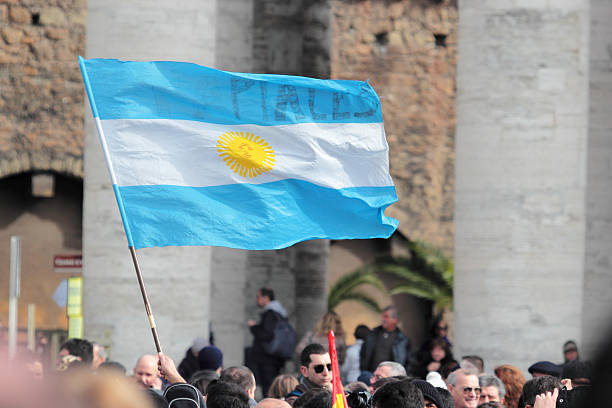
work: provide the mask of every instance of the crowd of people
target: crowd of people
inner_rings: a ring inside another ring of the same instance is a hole
[[[30,380],[53,380],[56,390],[63,390],[61,396],[45,396],[62,406],[128,407],[269,408],[330,408],[337,401],[332,392],[333,374],[341,376],[349,408],[549,408],[559,406],[575,407],[586,406],[593,395],[593,369],[590,363],[580,359],[577,344],[568,340],[563,347],[564,362],[558,364],[547,361],[535,362],[528,370],[533,378],[526,380],[519,369],[511,365],[501,365],[487,371],[483,358],[476,355],[454,358],[451,341],[447,337],[448,325],[439,318],[433,322],[431,336],[417,350],[412,350],[411,340],[398,328],[398,310],[393,305],[384,309],[381,316],[381,325],[372,329],[362,325],[355,329],[355,344],[347,347],[340,319],[334,312],[327,312],[313,330],[307,333],[295,347],[298,357],[299,373],[281,373],[286,361],[269,344],[273,342],[292,341],[291,337],[276,339],[279,322],[287,321],[287,314],[270,288],[261,288],[257,293],[256,301],[261,310],[260,320],[247,322],[255,341],[245,354],[246,366],[223,367],[223,351],[203,338],[195,338],[178,365],[163,353],[142,355],[136,362],[131,373],[119,362],[109,361],[102,346],[84,339],[70,339],[61,345],[53,374],[45,373],[40,362],[31,356],[23,361]],[[327,343],[327,332],[335,331],[340,371],[334,373]],[[8,383],[0,380],[1,387]]]

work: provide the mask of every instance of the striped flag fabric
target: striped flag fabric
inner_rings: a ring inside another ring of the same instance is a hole
[[[331,329],[328,334],[328,339],[329,351],[332,367],[332,401],[333,403],[332,408],[349,408],[345,392],[342,384],[335,341],[335,334]]]
[[[384,215],[384,210],[398,199],[389,172],[388,151],[379,99],[368,82],[317,79],[280,75],[233,73],[182,62],[140,62],[103,59],[84,59],[79,56],[79,63],[126,233],[129,246],[137,248],[162,246],[207,245],[249,249],[279,249],[304,240],[320,238],[341,239],[390,237],[399,222]]]

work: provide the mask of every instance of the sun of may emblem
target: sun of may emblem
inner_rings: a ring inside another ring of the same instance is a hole
[[[244,177],[252,178],[271,170],[275,163],[275,154],[273,149],[264,139],[249,132],[226,132],[217,140],[217,151],[219,155],[225,163],[230,169]]]

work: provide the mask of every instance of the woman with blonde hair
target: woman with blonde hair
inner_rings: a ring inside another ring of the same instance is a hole
[[[506,389],[505,402],[507,408],[517,408],[522,389],[526,381],[520,370],[516,367],[509,365],[502,365],[495,367],[494,371],[496,376],[503,382]]]
[[[295,389],[299,382],[296,377],[290,374],[281,374],[274,379],[269,388],[267,398],[273,398],[283,400],[285,399],[285,396]]]
[[[346,355],[346,336],[339,316],[333,311],[328,311],[321,318],[313,330],[308,331],[301,340],[296,347],[296,354],[299,356],[304,348],[308,345],[314,343],[319,343],[328,349],[328,334],[330,330],[334,330],[337,353],[340,366],[343,363]]]

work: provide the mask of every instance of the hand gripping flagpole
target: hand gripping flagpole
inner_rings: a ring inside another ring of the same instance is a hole
[[[121,217],[125,233],[128,241],[128,245],[132,258],[143,300],[145,308],[149,321],[156,348],[158,353],[162,353],[162,350],[158,335],[154,318],[142,276],[131,233],[127,219],[122,199],[116,179],[106,141],[91,88],[87,72],[84,64],[85,60],[79,56],[79,63],[96,126],[99,138],[107,165]]]
[[[334,333],[331,329],[328,334],[329,352],[331,360],[332,368],[332,382],[333,408],[348,408],[348,404],[341,380],[340,372],[335,341],[335,337]]]

